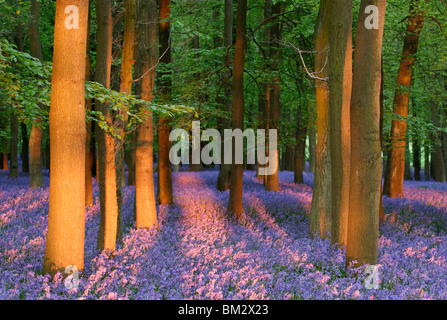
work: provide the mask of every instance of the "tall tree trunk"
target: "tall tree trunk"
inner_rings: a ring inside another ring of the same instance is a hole
[[[117,229],[118,209],[116,192],[115,143],[114,137],[113,137],[97,126],[98,151],[99,169],[100,205],[101,209],[100,222],[97,247],[101,250],[115,250],[117,235]],[[111,60],[112,56],[112,23],[111,0],[97,0],[96,4],[97,22],[97,49],[95,81],[110,89]],[[96,110],[102,113],[108,126],[113,126],[112,117],[112,113],[108,103],[102,103],[96,99],[95,104]]]
[[[86,130],[85,153],[85,206],[89,206],[93,205],[93,197],[92,174],[91,149],[92,131],[92,122],[87,119],[86,126]],[[89,4],[89,11],[87,31],[87,35],[86,66],[85,75],[86,81],[91,81],[91,70],[90,47],[90,30],[91,10]],[[85,104],[87,110],[92,111],[92,99],[86,99]]]
[[[29,142],[27,126],[26,124],[22,122],[21,124],[22,144],[21,156],[22,162],[22,172],[27,173],[29,172]]]
[[[225,0],[223,43],[225,48],[229,48],[232,44],[233,18],[233,0]],[[227,71],[225,75],[224,103],[222,107],[226,112],[231,113],[232,109],[231,88],[231,66],[232,60],[230,52],[227,52],[224,63],[225,63]],[[230,185],[231,164],[224,164],[224,154],[223,150],[224,140],[221,143],[221,163],[219,167],[219,173],[217,183],[217,191],[225,191],[229,189]],[[220,130],[222,138],[224,135],[224,129],[228,129],[232,126],[230,120],[226,118],[219,118],[221,126]]]
[[[321,0],[315,34],[316,34],[315,47],[316,54],[315,59],[315,69],[319,78],[316,82],[317,125],[316,164],[310,218],[310,227],[309,231],[311,235],[318,233],[323,237],[327,233],[331,233],[331,165],[329,131],[329,87],[327,81],[320,80],[328,77],[328,73],[327,63],[329,46],[329,18],[331,2],[327,0]]]
[[[133,66],[135,39],[136,15],[136,0],[126,0],[124,4],[125,11],[124,16],[124,32],[122,48],[120,83],[120,91],[128,94],[132,94]],[[124,110],[120,110],[120,117],[115,125],[118,127],[120,137],[117,140],[116,156],[117,180],[118,223],[117,232],[117,238],[121,243],[123,236],[123,219],[122,215],[123,199],[123,187],[125,184],[125,159],[124,150],[126,131],[128,119],[128,113]]]
[[[331,244],[346,245],[347,237],[347,222],[349,207],[350,146],[350,105],[352,82],[352,0],[341,0],[334,2],[331,6],[330,20],[331,18],[329,42],[330,48],[328,67],[329,79],[330,102],[329,104],[330,110],[329,114],[330,124],[330,147],[331,169],[331,204],[332,208],[331,213],[332,220],[331,229]]]
[[[88,1],[82,0],[57,0],[56,7],[52,83],[50,116],[50,137],[52,142],[51,155],[50,189],[48,227],[43,272],[53,274],[59,271],[64,272],[66,267],[75,266],[79,270],[84,270],[85,208],[84,204],[85,136],[86,132],[85,121],[85,78],[86,44],[88,8]],[[79,29],[66,29],[65,24],[66,17],[65,8],[70,5],[78,6],[79,22]],[[67,126],[67,119],[71,120]]]
[[[140,124],[137,134],[137,144],[135,152],[135,183],[136,198],[135,202],[136,228],[149,228],[157,223],[157,218],[155,198],[153,171],[153,120],[151,111],[145,110],[145,121]],[[139,88],[141,88],[141,99],[152,102],[155,77],[155,69],[158,62],[158,28],[150,27],[157,25],[158,19],[157,4],[157,0],[151,0],[149,1],[141,1],[138,6],[139,18],[139,36],[138,57],[137,61],[140,65],[138,69],[142,73],[137,75],[139,77],[143,76]]]
[[[35,119],[33,122],[29,140],[30,158],[30,188],[36,188],[43,186],[42,150],[42,143],[44,131],[42,127],[41,120]],[[39,59],[41,62],[43,61],[41,44],[39,32],[39,21],[40,3],[36,0],[31,0],[30,10],[31,16],[31,20],[29,24],[30,51],[32,56]]]
[[[172,180],[171,163],[169,159],[169,155],[171,144],[169,137],[171,129],[170,123],[171,119],[167,118],[159,117],[158,130],[158,144],[159,152],[158,175],[157,199],[160,204],[173,204],[172,185]],[[160,21],[159,38],[160,50],[159,48],[160,62],[166,65],[171,63],[170,19],[170,0],[159,0],[159,17]],[[161,75],[162,78],[159,86],[161,95],[164,102],[168,103],[171,98],[172,75],[169,68],[169,70]]]
[[[350,190],[347,245],[346,254],[346,267],[356,259],[358,265],[370,264],[375,265],[378,261],[378,249],[379,219],[382,173],[380,130],[380,106],[381,72],[382,42],[386,4],[386,0],[362,0],[358,18],[354,59],[354,68],[351,105],[351,149]],[[366,29],[366,20],[368,16],[364,9],[369,5],[375,5],[378,9],[378,29]]]
[[[234,59],[232,92],[233,94],[233,105],[232,126],[233,130],[238,129],[243,130],[244,124],[244,103],[243,80],[244,65],[247,41],[246,36],[246,24],[247,0],[239,0],[237,3],[236,30],[236,39]],[[242,212],[243,182],[243,164],[236,164],[234,160],[231,166],[230,191],[228,208],[228,212],[237,219],[241,218]],[[235,150],[233,146],[233,151]]]
[[[406,119],[408,115],[409,97],[414,63],[419,41],[419,35],[423,27],[424,13],[420,11],[416,0],[413,0],[410,5],[410,15],[408,19],[402,54],[402,58],[399,69],[397,81],[398,88],[396,90],[394,100],[394,113],[406,120],[397,119],[392,121],[391,135],[392,143],[390,153],[391,160],[390,165],[390,173],[389,180],[385,180],[384,194],[393,197],[403,197],[403,184],[405,164],[405,150],[407,127]]]
[[[281,38],[281,31],[279,15],[282,10],[282,2],[278,2],[272,6],[272,24],[270,34],[270,40],[271,48],[270,52],[271,66],[271,70],[274,74],[273,78],[267,89],[270,91],[270,95],[269,113],[268,111],[269,117],[268,119],[269,123],[269,129],[277,129],[277,142],[279,137],[278,133],[280,129],[280,92],[279,65],[280,53],[279,42]],[[277,161],[276,162],[277,166],[274,173],[267,177],[266,190],[275,192],[279,191],[279,181],[278,177],[279,161],[279,149],[268,147],[269,159],[276,157]],[[266,133],[270,136],[270,131]]]
[[[267,135],[269,131],[269,123],[270,97],[270,93],[268,81],[261,84],[261,90],[258,91],[258,125],[259,129],[265,130],[266,139],[265,142],[265,152],[267,158],[268,156],[268,146],[269,140],[267,139]],[[270,55],[270,38],[271,28],[267,25],[264,30],[263,39],[263,45],[260,49],[265,63],[269,63],[268,62]],[[264,5],[264,21],[270,21],[272,14],[272,0],[265,0]],[[258,162],[257,169],[257,176],[258,180],[263,180],[264,184],[265,184],[267,180],[265,175],[260,175],[260,169],[266,167],[266,164],[263,165]]]

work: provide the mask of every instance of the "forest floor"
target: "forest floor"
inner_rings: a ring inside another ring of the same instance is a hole
[[[241,222],[237,223],[226,218],[225,212],[230,192],[217,192],[215,188],[218,171],[173,173],[174,206],[157,206],[159,222],[156,228],[149,230],[137,230],[133,228],[134,187],[124,187],[124,239],[112,259],[96,250],[96,240],[99,222],[98,184],[94,185],[95,205],[86,208],[85,271],[81,277],[78,289],[66,289],[60,273],[54,279],[40,274],[43,262],[48,210],[49,184],[48,171],[45,178],[45,188],[29,190],[29,177],[22,174],[16,180],[9,180],[6,172],[0,172],[0,299],[447,299],[447,185],[433,182],[405,182],[404,199],[384,199],[386,221],[380,225],[378,289],[367,289],[364,283],[369,274],[361,271],[357,277],[345,272],[344,250],[330,246],[330,240],[312,239],[308,234],[313,175],[305,172],[305,184],[299,185],[293,184],[293,172],[280,172],[280,193],[266,192],[252,170],[244,172],[244,216]]]

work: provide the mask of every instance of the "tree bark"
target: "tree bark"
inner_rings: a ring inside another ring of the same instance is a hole
[[[101,212],[97,246],[99,250],[115,250],[117,237],[118,207],[117,203],[116,190],[115,145],[115,139],[97,125],[98,158],[99,172],[100,202]],[[97,22],[97,51],[95,81],[101,84],[106,88],[110,88],[111,63],[112,55],[112,23],[111,0],[97,0],[96,4]],[[102,113],[108,126],[113,126],[112,117],[112,113],[108,103],[102,103],[96,99],[95,104],[96,110]]]
[[[351,149],[350,190],[347,245],[346,254],[346,267],[355,260],[358,262],[354,265],[374,264],[378,263],[378,250],[379,218],[382,172],[380,129],[380,105],[382,43],[386,4],[386,0],[361,0],[357,29],[354,58],[354,68],[351,105]],[[365,21],[367,17],[364,9],[369,5],[375,5],[378,9],[378,29],[366,29]]]
[[[232,44],[233,18],[233,0],[225,0],[225,7],[223,43],[224,47],[229,48]],[[221,143],[221,163],[219,167],[219,173],[217,183],[217,191],[225,191],[229,189],[230,185],[231,164],[224,164],[224,140]],[[232,61],[230,53],[227,52],[224,62],[228,70],[225,75],[225,86],[224,93],[225,97],[223,106],[221,107],[230,114],[232,110],[231,87],[231,67]],[[224,135],[224,129],[227,129],[231,127],[231,123],[229,119],[225,118],[221,118],[220,121],[221,126],[220,130],[222,138]]]
[[[43,130],[41,122],[39,119],[35,119],[33,122],[29,140],[30,158],[30,188],[36,188],[43,186],[42,150]],[[43,60],[41,44],[39,32],[39,21],[40,3],[35,0],[31,0],[30,10],[31,16],[31,20],[29,24],[30,51],[32,56],[39,59],[42,63]]]
[[[159,151],[158,174],[158,178],[157,199],[160,204],[173,204],[172,183],[172,172],[171,163],[169,159],[169,154],[171,146],[171,141],[169,140],[169,136],[171,129],[170,118],[164,118],[160,116],[158,126],[158,145]],[[160,58],[160,62],[167,65],[171,62],[170,22],[170,0],[159,0],[159,18],[160,22],[159,37],[159,41],[160,47],[159,52]],[[162,99],[167,104],[170,100],[172,82],[170,69],[169,70],[161,75],[162,79],[159,86],[160,92]]]
[[[394,198],[397,197],[403,197],[403,184],[405,164],[405,150],[407,127],[406,119],[408,115],[409,97],[414,63],[419,41],[419,35],[422,29],[424,20],[424,13],[417,8],[416,0],[413,0],[410,5],[410,15],[408,19],[406,32],[402,54],[402,58],[399,69],[397,81],[398,88],[396,90],[394,100],[394,113],[406,120],[397,119],[392,121],[391,136],[392,141],[390,153],[391,160],[390,165],[390,174],[389,179],[385,181],[384,194]]]
[[[233,105],[232,126],[233,130],[238,129],[243,130],[244,112],[244,102],[243,81],[244,65],[247,39],[246,38],[246,24],[247,0],[239,0],[237,3],[236,30],[236,39],[234,59],[232,92],[233,94]],[[243,164],[237,164],[233,161],[231,167],[230,190],[228,209],[229,214],[237,219],[241,219],[242,211],[243,185]]]
[[[146,119],[140,124],[137,134],[137,144],[135,152],[135,186],[136,198],[135,202],[136,228],[150,228],[157,223],[157,216],[155,198],[153,171],[153,120],[151,111],[146,110],[144,115]],[[138,11],[141,16],[139,19],[139,36],[138,57],[137,61],[140,65],[141,74],[137,77],[143,76],[141,82],[141,99],[152,102],[155,77],[155,69],[158,62],[158,28],[150,27],[156,25],[158,21],[157,0],[152,0],[148,1],[140,1]]]
[[[331,169],[331,217],[332,221],[331,228],[331,244],[346,245],[347,237],[347,221],[349,209],[349,199],[350,153],[350,109],[352,81],[352,0],[341,0],[335,2],[331,5],[329,41],[330,48],[328,69],[329,77],[329,93],[330,147]]]
[[[88,0],[57,0],[56,7],[52,83],[50,117],[50,138],[52,142],[51,153],[51,161],[48,227],[43,272],[53,274],[59,271],[64,272],[65,268],[72,265],[82,272],[84,268],[85,207],[84,202],[84,178],[85,136],[86,132],[85,123],[85,63],[88,8]],[[78,6],[79,22],[79,29],[66,29],[65,24],[66,15],[65,8],[70,5]],[[66,119],[70,119],[69,126]]]
[[[442,132],[432,134],[432,138],[433,150],[431,157],[432,163],[432,176],[435,181],[440,182],[446,182],[446,171],[444,165],[444,161],[442,149]],[[438,128],[440,127],[440,120],[441,115],[440,111],[441,107],[438,102],[432,100],[431,105],[431,112],[432,122],[435,127]]]
[[[29,172],[29,142],[27,126],[26,124],[22,122],[21,124],[22,144],[21,156],[22,162],[22,172],[27,173]]]
[[[421,167],[421,151],[420,146],[417,140],[415,138],[413,141],[413,159],[414,173],[414,177],[415,181],[420,181],[421,179],[420,173]]]
[[[93,164],[91,160],[92,151],[90,146],[92,138],[92,122],[87,120],[86,125],[86,130],[85,153],[85,206],[89,206],[93,205],[93,197],[92,174],[92,166]],[[86,64],[85,75],[86,81],[91,81],[91,71],[90,48],[90,24],[91,15],[90,4],[89,6],[89,10],[87,32],[87,37]],[[92,100],[87,98],[85,102],[86,110],[92,111]]]
[[[331,165],[329,131],[329,87],[327,82],[317,79],[316,84],[317,120],[316,164],[310,218],[310,227],[309,231],[312,236],[318,233],[322,237],[331,232]],[[315,69],[319,78],[322,79],[327,78],[328,74],[327,64],[329,44],[329,17],[331,2],[327,0],[321,0],[320,5],[317,23],[315,31],[316,36],[315,43]]]
[[[279,65],[280,53],[279,42],[281,38],[281,30],[279,16],[282,10],[282,2],[278,2],[272,6],[272,24],[270,34],[270,43],[271,47],[270,51],[271,69],[273,76],[272,80],[268,86],[270,100],[270,105],[268,102],[269,110],[269,119],[268,117],[269,125],[269,129],[277,129],[277,141],[279,141],[280,119],[280,94]],[[268,147],[269,158],[276,157],[277,166],[274,173],[272,175],[266,176],[267,181],[266,184],[266,190],[277,192],[279,191],[279,181],[278,177],[279,165],[279,149]],[[270,132],[266,132],[267,135],[270,135]]]

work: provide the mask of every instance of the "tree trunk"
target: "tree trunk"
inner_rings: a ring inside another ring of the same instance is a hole
[[[128,94],[132,94],[132,82],[133,78],[132,74],[133,68],[135,38],[136,14],[136,0],[126,0],[124,4],[125,11],[124,16],[124,23],[125,21],[122,49],[120,83],[120,91]],[[119,111],[120,117],[116,122],[115,126],[118,127],[120,137],[117,138],[116,161],[117,192],[118,214],[117,239],[121,243],[123,236],[123,219],[122,215],[123,199],[123,187],[125,184],[125,159],[124,150],[126,131],[128,119],[128,113],[124,110]]]
[[[329,106],[330,136],[331,180],[331,202],[332,206],[331,215],[332,220],[331,229],[331,244],[346,245],[347,235],[347,221],[349,209],[349,187],[350,165],[350,105],[352,82],[352,0],[341,0],[334,2],[331,6],[330,20],[331,18],[329,41],[330,49],[328,66],[330,99]]]
[[[419,35],[423,27],[424,15],[417,7],[416,0],[413,0],[410,5],[410,15],[408,19],[406,32],[402,54],[402,58],[399,69],[397,81],[398,88],[396,90],[394,100],[394,113],[406,119],[408,115],[409,98],[414,62],[419,40]],[[384,193],[391,197],[403,197],[403,184],[405,164],[405,149],[407,128],[407,124],[406,120],[397,119],[392,121],[391,136],[392,141],[390,153],[391,161],[390,166],[390,173],[389,180],[385,181]]]
[[[116,245],[117,233],[118,207],[116,193],[115,144],[115,139],[103,130],[97,125],[98,153],[100,201],[101,212],[97,246],[99,250],[115,250]],[[97,22],[97,51],[95,81],[101,84],[106,88],[110,88],[110,81],[112,50],[112,25],[111,0],[97,0],[96,4]],[[96,99],[95,104],[96,110],[102,113],[108,126],[113,126],[112,119],[112,112],[107,102],[102,103]]]
[[[404,178],[406,180],[413,180],[413,177],[411,172],[410,159],[411,154],[410,153],[409,145],[409,141],[406,142],[405,150],[406,149],[405,159]],[[408,140],[408,135],[407,137],[407,141]]]
[[[424,166],[425,180],[428,181],[430,180],[430,148],[427,144],[424,149]]]
[[[21,124],[22,144],[21,156],[22,162],[22,172],[27,173],[29,172],[29,140],[28,136],[27,125],[26,124],[22,122]]]
[[[355,260],[358,262],[354,265],[374,264],[378,263],[378,249],[379,219],[382,173],[380,130],[380,105],[382,42],[386,4],[386,0],[361,0],[356,37],[354,60],[354,68],[351,105],[351,149],[350,190],[347,245],[346,254],[346,267]],[[378,7],[378,29],[366,29],[366,17],[365,8],[369,5],[374,5]]]
[[[135,204],[136,228],[149,228],[157,223],[157,216],[155,198],[153,171],[153,118],[150,110],[145,110],[145,120],[141,123],[137,132],[137,144],[135,152],[135,186],[136,197]],[[138,28],[139,32],[139,36],[138,57],[137,61],[140,65],[138,69],[142,72],[137,77],[143,76],[139,88],[141,88],[141,99],[152,102],[156,67],[158,60],[158,29],[149,26],[156,25],[158,20],[157,9],[157,0],[151,0],[149,1],[140,1],[138,11],[140,15]]]
[[[270,52],[271,66],[271,70],[274,74],[271,82],[268,87],[270,100],[269,109],[269,119],[268,117],[269,125],[269,129],[277,130],[277,141],[279,141],[280,111],[280,94],[279,63],[280,55],[279,42],[281,38],[281,31],[279,15],[282,10],[282,2],[278,2],[272,6],[272,24],[270,34],[270,38],[271,48]],[[275,192],[279,191],[279,181],[278,177],[279,161],[279,149],[269,146],[269,158],[276,157],[277,161],[276,162],[277,166],[274,173],[267,177],[266,190]],[[270,131],[266,133],[270,136]]]
[[[329,87],[327,81],[316,79],[317,126],[316,164],[310,218],[310,227],[309,231],[312,236],[318,232],[322,237],[331,232],[331,166],[329,132]],[[316,34],[315,47],[316,54],[315,59],[315,68],[318,72],[317,76],[321,79],[327,78],[328,74],[327,64],[329,44],[329,17],[331,2],[327,0],[321,0],[315,34]]]
[[[247,0],[239,0],[237,3],[236,30],[236,39],[233,72],[233,83],[232,87],[233,99],[233,105],[232,126],[233,130],[238,129],[243,130],[244,124],[244,103],[243,80],[244,65],[247,41],[246,36],[246,24]],[[243,164],[237,164],[233,161],[231,167],[230,190],[228,209],[229,214],[237,219],[241,218],[242,212],[243,184]],[[233,146],[233,151],[235,150]]]
[[[86,132],[85,123],[85,63],[88,8],[88,1],[82,0],[58,0],[56,6],[52,83],[50,116],[50,137],[52,141],[48,227],[43,272],[53,274],[59,271],[64,272],[66,267],[73,266],[82,271],[84,267],[85,209],[84,203],[85,137]],[[70,5],[78,6],[79,22],[79,29],[66,29],[65,24],[66,17],[65,8]],[[71,120],[67,126],[67,119]]]
[[[91,153],[92,151],[90,147],[92,138],[92,122],[87,120],[86,125],[86,130],[85,153],[85,206],[89,206],[93,205],[93,197],[92,174],[92,170]],[[90,4],[89,6],[89,11],[87,31],[87,39],[86,62],[86,68],[85,73],[86,81],[91,81],[91,71],[90,48],[90,37],[89,35],[91,23],[90,24],[91,15]],[[92,111],[92,100],[87,98],[85,102],[86,106],[86,110]]]
[[[171,119],[167,118],[159,117],[158,130],[158,145],[159,151],[158,174],[158,178],[157,199],[160,204],[173,204],[171,163],[169,159],[169,154],[171,146],[171,141],[169,140],[169,136],[171,129],[170,123]],[[170,0],[159,0],[159,18],[160,22],[159,35],[159,47],[160,62],[166,65],[171,63],[170,20]],[[161,74],[161,79],[159,87],[162,100],[166,103],[170,101],[172,81],[171,77],[172,75],[170,70],[165,73]]]
[[[442,132],[433,134],[432,135],[433,151],[431,156],[432,164],[432,176],[435,181],[440,182],[446,182],[446,173],[444,165],[444,161],[442,149]],[[439,120],[441,115],[440,111],[441,107],[438,102],[432,100],[431,105],[431,112],[432,122],[435,127],[438,128],[440,127],[440,122]]]
[[[413,141],[413,159],[414,173],[414,177],[415,181],[420,181],[421,179],[420,175],[421,165],[421,153],[420,146],[417,140],[415,138]]]
[[[39,119],[35,119],[33,122],[29,140],[30,158],[30,187],[35,188],[42,187],[43,185],[42,151],[43,129]],[[31,16],[31,20],[29,24],[30,51],[32,56],[39,59],[41,62],[43,61],[41,44],[39,32],[39,21],[40,3],[35,0],[31,0],[30,10]]]

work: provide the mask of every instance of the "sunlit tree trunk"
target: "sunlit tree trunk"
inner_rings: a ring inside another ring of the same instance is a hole
[[[171,163],[169,159],[169,154],[171,143],[169,136],[171,129],[170,123],[171,119],[162,117],[160,115],[158,126],[158,145],[159,151],[158,174],[158,178],[157,199],[160,204],[173,204],[172,185],[172,172]],[[170,0],[159,0],[159,17],[160,21],[159,38],[159,49],[160,61],[167,66],[171,61],[170,20]],[[160,92],[165,103],[169,103],[170,99],[172,82],[171,76],[171,72],[168,71],[160,75],[165,78],[160,81]]]
[[[236,39],[234,59],[232,92],[233,94],[233,105],[232,126],[233,130],[238,129],[243,130],[244,112],[244,103],[243,80],[244,65],[246,49],[246,24],[247,0],[239,0],[237,3],[236,30]],[[233,216],[238,220],[242,214],[243,180],[243,164],[237,164],[233,161],[231,167],[230,190],[228,209],[229,214]]]
[[[392,141],[390,153],[390,174],[384,185],[384,194],[393,197],[403,197],[403,186],[405,163],[405,149],[407,129],[407,124],[406,119],[408,115],[409,97],[410,93],[409,90],[411,85],[414,61],[418,46],[419,39],[419,35],[422,29],[424,20],[424,12],[420,11],[416,0],[413,0],[410,5],[410,15],[408,19],[402,54],[402,58],[399,69],[397,81],[397,87],[394,98],[394,113],[406,120],[397,119],[392,121],[391,136]]]
[[[86,132],[85,121],[85,73],[88,0],[56,0],[56,7],[52,80],[50,118],[50,137],[52,141],[48,227],[43,272],[54,274],[58,271],[64,272],[65,268],[72,265],[83,271],[84,264],[85,208],[84,204],[85,136]],[[65,24],[66,17],[65,8],[70,5],[78,6],[79,22],[79,29],[66,29]]]
[[[85,206],[89,206],[93,205],[93,198],[92,175],[92,164],[91,153],[92,151],[90,147],[91,143],[92,133],[92,122],[87,120],[86,125],[85,160]],[[85,73],[86,81],[91,81],[91,71],[90,48],[90,21],[91,17],[90,10],[90,5],[89,7],[89,18],[87,30],[87,39],[86,62],[86,68]],[[86,106],[86,110],[92,111],[92,100],[87,98],[85,102]]]
[[[347,245],[346,254],[346,267],[356,259],[358,265],[370,264],[375,265],[378,261],[378,242],[379,218],[382,172],[380,129],[380,99],[382,43],[386,4],[386,0],[361,0],[358,20],[355,46],[352,88],[351,111],[351,153],[350,190]],[[369,5],[375,5],[378,9],[378,28],[366,29],[366,20],[368,16],[364,9]]]
[[[136,228],[149,228],[157,223],[157,218],[154,188],[153,167],[153,120],[151,111],[146,110],[144,115],[146,119],[141,123],[137,132],[137,144],[135,152],[135,177],[136,203],[135,207],[136,213]],[[143,76],[141,82],[141,99],[152,102],[156,67],[158,60],[158,29],[150,26],[156,26],[158,22],[157,0],[151,0],[149,1],[141,1],[138,6],[139,20],[138,32],[139,34],[138,56],[137,61],[140,65],[138,69],[141,73],[137,77]]]
[[[115,141],[113,137],[97,126],[96,131],[98,146],[100,201],[101,213],[97,247],[101,250],[115,250],[116,243],[118,211],[116,192]],[[110,88],[110,81],[112,50],[112,25],[111,0],[97,0],[96,4],[97,24],[97,50],[95,80],[106,88]],[[108,103],[102,103],[98,100],[95,101],[96,110],[102,113],[108,126],[112,126],[112,113]]]
[[[331,180],[332,185],[331,190],[331,216],[332,220],[331,229],[331,240],[332,244],[346,245],[347,237],[347,221],[349,209],[350,142],[350,104],[352,81],[352,0],[340,0],[331,3],[330,24],[330,32],[329,41],[330,49],[328,65],[330,100],[329,106],[330,134]]]
[[[318,233],[322,236],[331,232],[331,165],[330,152],[329,129],[329,87],[327,82],[317,79],[316,82],[317,128],[316,163],[310,218],[310,227],[309,231],[311,235]],[[317,23],[315,31],[316,36],[315,45],[315,68],[316,76],[321,79],[327,78],[328,74],[328,70],[327,65],[329,45],[329,18],[331,2],[327,0],[321,0],[320,5]]]

